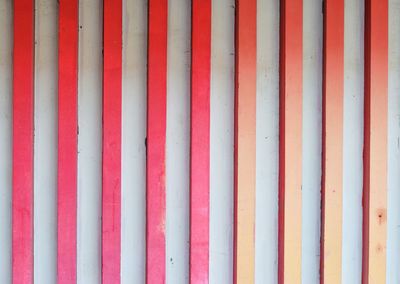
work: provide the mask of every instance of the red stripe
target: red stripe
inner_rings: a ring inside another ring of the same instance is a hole
[[[208,283],[209,279],[209,205],[210,147],[210,75],[211,53],[211,0],[192,0],[192,52],[191,95],[191,151],[190,184],[191,191],[190,196],[191,203],[190,208],[190,283]]]
[[[122,0],[104,0],[104,35],[103,82],[103,180],[102,203],[102,283],[120,283],[120,265],[121,243],[121,132],[122,82]]]
[[[343,153],[343,105],[344,83],[344,0],[336,0],[334,1],[326,1],[324,9],[324,55],[323,78],[323,127],[322,144],[323,142],[322,163],[323,170],[322,177],[322,189],[321,232],[320,283],[340,283],[341,279],[342,257],[342,205]]]
[[[165,264],[166,260],[165,251],[165,210],[166,206],[165,195],[165,153],[166,131],[166,90],[167,68],[167,20],[168,0],[149,0],[148,9],[148,78],[147,87],[148,91],[147,114],[147,203],[146,214],[147,218],[146,235],[147,246],[146,251],[147,255],[146,260],[146,283],[158,284],[159,283],[165,283]]]
[[[302,69],[303,54],[302,50],[303,24],[303,0],[282,0],[281,4],[280,19],[280,30],[281,34],[280,41],[280,112],[279,177],[279,223],[278,232],[279,236],[278,243],[278,283],[301,283],[301,204],[302,162]]]
[[[365,4],[365,69],[364,126],[364,177],[363,182],[364,186],[363,193],[363,244],[362,283],[385,283],[386,273],[386,244],[387,196],[387,162],[388,156],[387,147],[388,131],[387,127],[388,123],[388,13],[388,0],[368,0]]]
[[[233,283],[254,283],[255,246],[254,242],[255,238],[255,204],[256,150],[256,72],[257,60],[256,56],[257,30],[257,0],[236,0],[235,33],[235,149],[234,153],[235,157],[234,190],[234,250]]]
[[[58,271],[57,275],[58,279],[58,283],[76,283],[77,233],[77,74],[78,52],[78,1],[60,0],[59,7],[59,48],[58,111],[58,256],[57,261]]]
[[[12,239],[12,255],[13,283],[33,283],[33,103],[34,55],[34,1],[30,0],[14,0],[14,20],[13,81],[13,185],[12,224],[13,228]]]

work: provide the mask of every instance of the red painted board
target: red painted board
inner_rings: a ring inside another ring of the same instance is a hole
[[[364,173],[363,212],[363,251],[362,284],[386,283],[386,244],[387,234],[386,230],[387,224],[387,178],[388,148],[387,144],[388,134],[388,8],[388,0],[367,0],[365,10],[365,64],[364,133]]]
[[[280,31],[281,35],[280,40],[280,130],[279,157],[279,201],[278,252],[278,280],[279,284],[288,283],[294,284],[301,282],[301,214],[302,158],[302,88],[303,36],[303,0],[282,0],[281,4]]]
[[[256,73],[257,25],[257,0],[236,0],[235,38],[235,166],[235,173],[234,236],[234,265],[233,272],[234,283],[254,283],[255,245],[255,205],[256,149]]]
[[[146,227],[146,283],[165,283],[166,269],[165,232],[166,197],[165,192],[165,154],[166,132],[166,109],[167,65],[167,24],[168,4],[168,0],[149,0],[148,7],[148,67],[147,90],[148,94],[147,103],[147,178],[146,216],[147,218]]]
[[[192,44],[191,67],[191,143],[190,166],[190,279],[190,283],[208,283],[209,279],[209,200],[210,164],[210,76],[211,54],[211,0],[192,0]]]
[[[122,89],[122,0],[104,0],[103,19],[103,140],[102,205],[102,283],[120,283],[121,229],[121,127]]]
[[[59,42],[58,89],[58,225],[57,279],[59,284],[76,283],[77,239],[77,76],[78,54],[78,0],[59,0]]]
[[[344,0],[325,1],[324,26],[324,55],[323,78],[323,156],[322,163],[323,167],[322,180],[322,219],[321,256],[321,272],[320,279],[321,283],[340,283],[342,275],[342,208],[343,174],[343,108],[344,86]]]
[[[13,172],[12,181],[13,187],[12,210],[12,280],[14,284],[20,284],[33,283],[33,138],[34,124],[33,126],[34,78],[34,0],[14,0],[14,17],[13,21],[14,33],[13,64]]]

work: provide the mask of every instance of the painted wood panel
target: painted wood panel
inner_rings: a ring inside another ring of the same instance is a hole
[[[13,75],[13,188],[12,211],[12,224],[13,228],[12,237],[12,264],[13,270],[12,280],[14,284],[23,283],[33,283],[33,130],[33,111],[34,65],[34,1],[28,0],[14,0],[14,24]]]
[[[210,178],[210,76],[211,54],[211,0],[194,0],[192,3],[192,25],[191,94],[191,131],[190,184],[190,283],[208,283],[209,279],[209,200]]]
[[[166,206],[165,199],[165,152],[166,130],[166,94],[167,62],[167,26],[168,4],[166,0],[150,0],[148,8],[148,68],[147,89],[148,93],[147,110],[147,205],[146,213],[147,219],[146,237],[147,243],[146,270],[146,279],[147,283],[165,283],[166,272],[165,265],[166,260],[165,247],[165,210]]]
[[[255,236],[255,191],[256,143],[256,42],[257,4],[255,0],[237,0],[236,5],[235,64],[236,68],[235,73],[235,211],[234,250],[234,283],[254,283],[255,244],[254,242]]]
[[[104,15],[103,22],[103,142],[102,209],[102,283],[120,283],[120,277],[121,235],[121,154],[122,90],[122,0],[105,0],[103,10]]]
[[[365,76],[364,125],[364,180],[363,213],[364,217],[363,228],[363,268],[362,283],[386,283],[386,241],[387,235],[386,231],[387,217],[387,185],[388,141],[388,68],[388,0],[367,0],[365,9],[366,13],[365,22]]]
[[[321,251],[321,283],[341,283],[342,253],[342,202],[343,180],[343,105],[344,83],[344,0],[326,1],[324,9],[324,42],[323,91],[323,123],[322,144],[323,142],[322,165],[323,169],[322,176],[322,216]]]
[[[58,213],[58,234],[57,275],[58,283],[67,283],[76,282],[77,235],[77,136],[78,132],[77,115],[77,110],[78,106],[77,102],[78,64],[78,1],[68,1],[61,0],[59,4],[59,28],[58,99]]]
[[[280,45],[280,151],[279,170],[279,234],[278,249],[279,253],[278,266],[278,283],[300,283],[301,279],[301,212],[302,162],[302,81],[302,64],[303,48],[302,17],[303,5],[302,0],[285,0],[281,2],[280,25],[281,36]]]

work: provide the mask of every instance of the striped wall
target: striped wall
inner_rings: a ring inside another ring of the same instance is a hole
[[[400,85],[400,0],[96,0],[0,0],[0,283],[290,283],[400,283]]]

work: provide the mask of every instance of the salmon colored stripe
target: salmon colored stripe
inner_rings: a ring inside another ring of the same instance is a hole
[[[388,0],[367,0],[366,4],[365,31],[365,99],[364,140],[364,191],[363,206],[364,210],[363,235],[363,265],[362,282],[365,284],[369,283],[373,284],[386,283],[386,250],[387,192],[387,172],[388,154],[387,150],[388,124]]]
[[[323,164],[322,184],[322,219],[321,256],[321,283],[341,283],[342,235],[342,202],[343,180],[343,107],[344,85],[344,0],[329,0],[325,2],[324,25],[324,55],[323,78],[323,157],[322,166]]]
[[[235,69],[235,218],[234,241],[234,283],[254,283],[255,241],[255,190],[256,142],[256,46],[257,0],[236,0],[236,29],[235,50],[236,56]]]
[[[33,283],[33,130],[34,72],[34,1],[30,0],[14,0],[14,20],[13,77],[13,178],[12,221],[12,280],[14,284],[22,284]]]
[[[58,96],[58,225],[57,279],[59,284],[76,283],[77,233],[77,75],[78,53],[78,0],[59,0],[59,35]]]
[[[302,59],[302,31],[302,20],[303,6],[302,0],[282,0],[281,5],[281,13],[280,28],[281,32],[280,53],[280,139],[279,150],[280,154],[279,165],[279,229],[278,252],[278,280],[280,284],[287,283],[293,284],[301,282],[301,211],[302,161]]]
[[[122,0],[104,0],[103,45],[104,50],[103,73],[103,179],[102,202],[102,283],[120,283],[121,228],[121,125],[122,91]]]
[[[147,244],[146,251],[146,283],[165,283],[166,279],[165,224],[166,205],[165,194],[165,154],[166,132],[166,90],[167,68],[167,28],[168,0],[149,0],[148,9],[148,73],[147,90],[148,94],[147,109],[147,203],[146,214],[147,218],[146,235]]]
[[[211,0],[192,0],[192,48],[191,71],[191,148],[190,171],[190,277],[190,283],[209,283],[209,200],[210,158],[210,76],[211,54]]]

